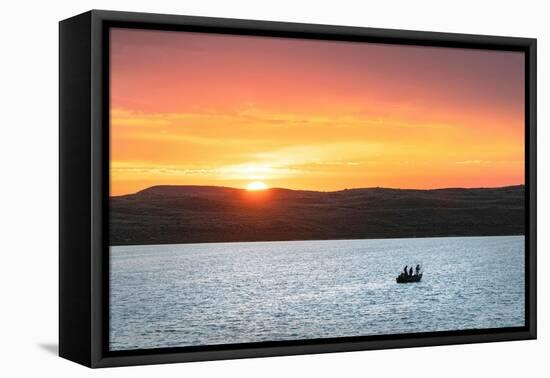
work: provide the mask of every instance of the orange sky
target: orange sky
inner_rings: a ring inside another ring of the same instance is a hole
[[[334,190],[361,187],[428,188],[453,187],[491,187],[524,183],[524,53],[358,43],[123,29],[111,29],[111,195],[132,193],[153,185],[213,185],[243,187],[253,181],[262,181],[270,187],[317,190]]]

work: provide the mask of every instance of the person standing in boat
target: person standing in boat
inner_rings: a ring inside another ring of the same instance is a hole
[[[404,275],[407,276],[408,274],[408,268],[407,270],[408,266],[407,264],[404,268]]]
[[[412,276],[413,274],[413,267],[411,266],[409,270],[409,276]]]
[[[420,271],[421,268],[419,264],[418,263],[415,269],[416,273],[416,275],[419,275]]]

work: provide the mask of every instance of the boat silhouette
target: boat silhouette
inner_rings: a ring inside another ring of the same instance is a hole
[[[407,275],[403,273],[402,273],[396,278],[396,282],[399,283],[405,283],[420,282],[422,278],[423,273],[420,273],[412,275]]]

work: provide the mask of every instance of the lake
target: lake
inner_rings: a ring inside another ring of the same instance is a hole
[[[110,247],[110,350],[122,350],[321,338],[523,326],[525,318],[524,236],[394,239],[267,242],[223,243],[133,246]],[[424,274],[421,283],[397,284],[394,280],[404,266],[421,264]]]

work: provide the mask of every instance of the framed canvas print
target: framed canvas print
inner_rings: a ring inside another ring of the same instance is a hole
[[[102,11],[92,11],[60,22],[60,356],[91,367],[97,367],[527,339],[536,338],[536,152],[536,39],[516,38]]]

